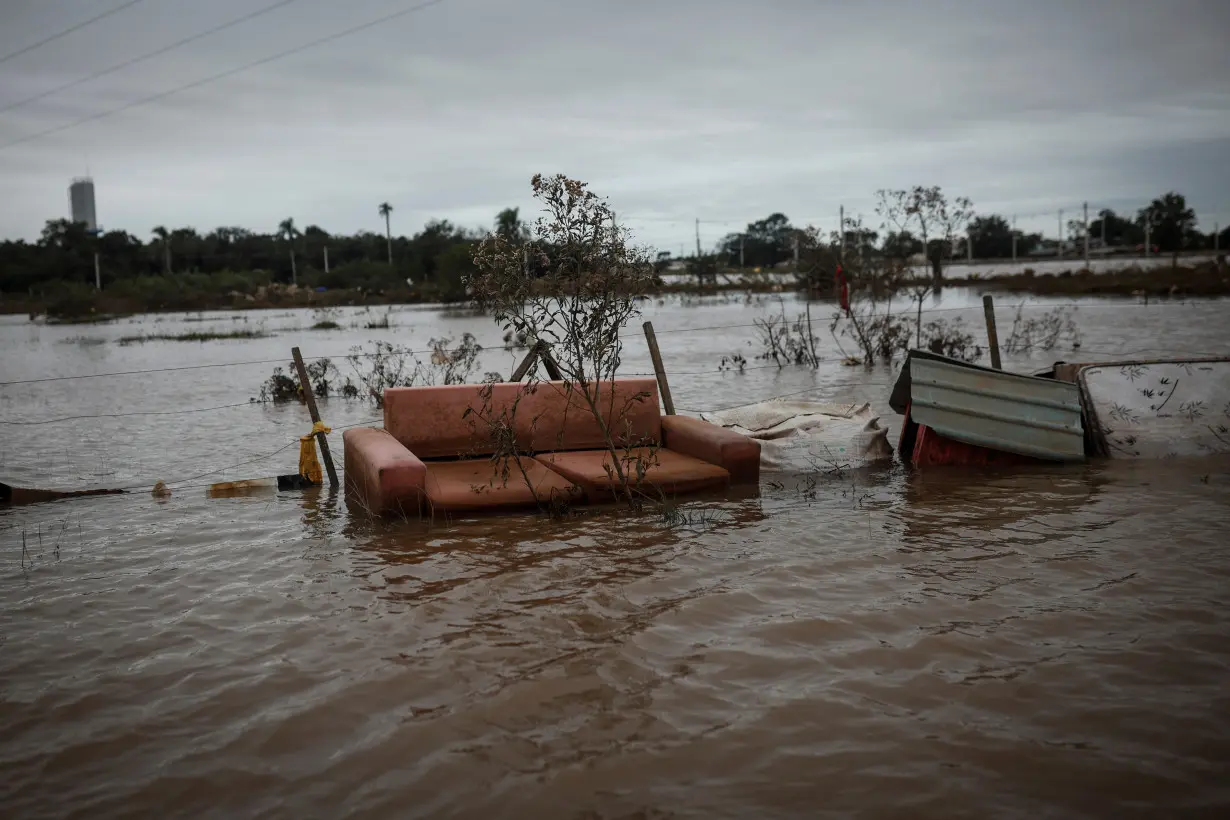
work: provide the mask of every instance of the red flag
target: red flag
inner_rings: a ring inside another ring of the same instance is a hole
[[[838,286],[840,303],[841,308],[849,315],[850,309],[848,284],[841,266],[839,263],[836,267],[835,279]]]

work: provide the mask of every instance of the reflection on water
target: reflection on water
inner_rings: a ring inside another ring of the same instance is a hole
[[[767,476],[758,496],[687,500],[669,515],[590,508],[560,520],[531,515],[429,522],[367,520],[327,488],[210,500],[199,486],[157,500],[145,492],[0,511],[0,776],[6,816],[811,817],[823,812],[902,816],[1220,816],[1230,801],[1230,567],[1223,530],[1230,513],[1230,459],[911,473],[899,467],[816,476]],[[45,428],[4,428],[3,471],[20,477],[104,475],[123,481],[189,475],[294,441],[310,426],[301,408],[243,408],[203,417],[98,420]],[[714,304],[699,310],[664,307],[654,316],[681,406],[731,404],[821,384],[825,399],[884,403],[895,374],[823,363],[819,371],[704,373],[718,352],[741,344],[737,331],[703,332],[701,342],[660,329],[736,324],[773,305]],[[196,370],[134,388],[86,389],[81,381],[0,390],[0,419],[129,407],[137,395],[150,408],[220,404],[264,374],[258,366],[235,376]],[[25,351],[8,369],[134,370],[163,356],[263,359],[281,348],[146,349],[58,344],[60,329],[0,324],[4,342]],[[1223,345],[1197,306],[1148,312],[1159,344]],[[1086,348],[1122,345],[1126,317],[1087,309]],[[409,337],[469,329],[474,317],[443,319],[420,309]],[[326,403],[326,419],[336,425],[370,419],[371,408]],[[630,349],[629,368],[648,369]]]

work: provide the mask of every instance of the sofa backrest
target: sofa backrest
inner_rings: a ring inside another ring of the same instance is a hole
[[[497,435],[492,423],[505,418],[515,433],[518,450],[525,452],[596,449],[606,446],[601,430],[578,385],[561,382],[474,384],[386,389],[384,396],[384,428],[419,458],[453,458],[490,455],[497,451]],[[662,440],[657,383],[651,377],[600,382],[598,391],[599,407],[616,444],[658,444]],[[489,388],[490,398],[483,396]]]

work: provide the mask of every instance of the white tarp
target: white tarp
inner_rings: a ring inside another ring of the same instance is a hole
[[[893,449],[888,440],[888,429],[879,425],[879,416],[873,413],[870,404],[844,405],[782,399],[774,399],[740,408],[701,414],[702,419],[734,430],[761,442],[762,469],[805,472],[859,467],[892,459]]]
[[[1112,458],[1155,458],[1230,453],[1230,361],[1168,362],[1119,364],[1087,367],[1082,370],[1083,385]]]

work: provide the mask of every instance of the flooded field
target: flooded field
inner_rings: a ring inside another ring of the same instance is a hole
[[[207,500],[204,484],[295,471],[299,437],[311,428],[302,406],[248,403],[292,346],[339,363],[352,346],[381,338],[425,351],[431,338],[472,333],[488,348],[479,371],[509,372],[523,353],[505,351],[490,318],[422,307],[395,310],[382,330],[383,309],[339,311],[337,331],[314,330],[312,311],[157,315],[100,325],[48,326],[0,316],[0,480],[24,486],[137,488],[133,493],[0,511],[0,784],[5,816],[750,818],[835,816],[1032,817],[1225,816],[1230,795],[1230,461],[1201,459],[911,475],[898,466],[823,478],[812,488],[793,479],[763,484],[759,496],[686,503],[684,522],[598,511],[555,523],[535,516],[435,523],[372,523],[326,491]],[[783,306],[774,299],[648,302],[679,409],[704,411],[802,391],[826,401],[871,401],[897,433],[887,401],[895,370],[845,367],[827,327],[831,306],[812,307],[824,358],[818,369],[769,367],[755,356],[753,320]],[[1056,361],[1230,353],[1229,302],[1076,301],[1082,348],[1005,358],[1006,368],[1034,372]],[[979,295],[950,288],[926,318],[958,318],[982,339]],[[369,404],[329,398],[321,411],[334,430],[380,417]],[[652,372],[640,328],[629,328],[625,373]],[[202,342],[120,338],[241,331],[248,337]],[[748,357],[744,373],[718,369],[723,354]],[[147,493],[159,479],[176,488],[168,500]],[[1004,340],[1014,312],[1006,299],[998,314]]]
[[[944,264],[949,278],[1007,276],[1020,274],[1032,269],[1038,276],[1058,275],[1066,271],[1075,271],[1086,267],[1083,256],[1078,254],[1059,258],[1053,256],[1021,257],[1017,260],[976,260],[954,259]],[[1087,268],[1094,273],[1105,273],[1133,268],[1148,270],[1171,267],[1174,259],[1168,254],[1109,256],[1092,254]],[[1193,253],[1180,256],[1180,265],[1198,265],[1210,262],[1216,258],[1215,254]],[[666,272],[662,278],[668,282],[691,281],[694,277],[684,272]],[[932,274],[930,268],[924,264],[909,268],[910,276],[926,278]],[[793,281],[794,272],[784,271],[767,274],[784,282]],[[739,274],[731,274],[730,278],[737,279]]]

